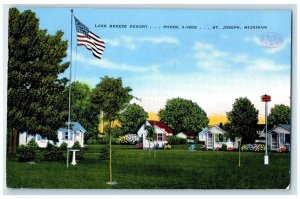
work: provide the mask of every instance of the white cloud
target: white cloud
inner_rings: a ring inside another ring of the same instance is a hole
[[[208,71],[216,71],[221,72],[225,70],[231,66],[228,63],[228,59],[229,57],[227,52],[224,52],[219,50],[211,44],[207,43],[200,42],[196,42],[193,49],[195,50],[195,57],[197,61],[197,65],[202,69],[204,69]]]
[[[179,42],[177,38],[169,36],[150,37],[138,37],[124,36],[120,36],[122,37],[111,39],[105,39],[105,42],[110,45],[113,46],[121,46],[126,48],[130,50],[136,50],[141,43],[148,42],[154,44],[160,44],[164,43],[176,45],[179,45]]]
[[[127,80],[127,84],[130,85],[133,90],[135,95],[142,99],[141,104],[147,112],[157,112],[164,107],[167,100],[176,97],[180,97],[191,100],[198,103],[208,114],[215,114],[213,113],[224,114],[231,110],[233,104],[236,98],[243,97],[248,97],[255,106],[260,111],[260,115],[264,115],[264,105],[261,101],[260,96],[266,93],[272,96],[272,102],[271,107],[275,104],[283,103],[289,105],[290,87],[290,79],[288,75],[266,76],[260,75],[253,77],[253,75],[249,73],[238,73],[226,75],[219,73],[212,76],[201,73],[197,73],[182,75],[162,74],[156,74],[144,75]]]
[[[103,40],[109,45],[114,46],[123,46],[128,49],[131,50],[135,50],[137,47],[135,40],[133,37],[125,36],[120,36],[122,37],[111,39],[107,39]]]
[[[278,64],[271,60],[265,59],[256,59],[252,61],[249,61],[248,65],[246,67],[246,71],[249,72],[278,72],[285,71],[290,68],[290,66],[285,64]]]
[[[200,42],[196,42],[194,46],[195,53],[195,57],[198,66],[202,69],[212,72],[222,72],[227,71],[231,69],[233,70],[237,70],[241,72],[254,73],[266,72],[270,72],[274,73],[289,70],[290,66],[286,64],[281,64],[277,63],[272,60],[258,57],[259,58],[254,58],[245,53],[235,54],[219,50],[218,48],[211,44],[207,43]],[[256,41],[256,38],[252,38],[253,41]]]
[[[244,40],[244,41],[249,42],[251,42],[259,46],[261,46],[259,39],[259,37],[255,37],[257,36],[253,37],[246,37]]]
[[[179,41],[176,38],[168,36],[161,36],[159,37],[145,37],[137,38],[138,41],[145,42],[149,42],[154,44],[167,43],[172,44],[179,45]]]
[[[230,38],[229,35],[225,34],[222,34],[221,37],[222,39],[226,39],[226,40]]]
[[[77,54],[77,61],[84,63],[88,65],[95,66],[102,68],[110,69],[115,70],[125,71],[137,73],[143,73],[154,72],[158,72],[160,67],[160,65],[139,66],[133,65],[129,65],[121,63],[115,63],[110,61],[106,59],[99,60],[97,59],[91,59],[87,58],[80,54]]]

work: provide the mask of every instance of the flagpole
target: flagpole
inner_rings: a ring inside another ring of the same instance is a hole
[[[68,116],[68,138],[69,140],[70,132],[70,121],[71,117],[70,119],[71,111],[71,92],[72,76],[72,36],[73,22],[72,24],[73,16],[73,9],[71,9],[71,39],[70,44],[71,48],[70,53],[70,75],[69,80],[70,78],[69,91],[69,99]],[[67,143],[67,169],[69,166],[69,147]]]

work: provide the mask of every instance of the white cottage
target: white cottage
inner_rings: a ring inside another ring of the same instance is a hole
[[[79,142],[81,146],[84,146],[84,135],[87,131],[77,122],[71,122],[70,125],[70,131],[69,133],[67,128],[59,128],[57,131],[58,142],[53,142],[52,140],[48,140],[47,137],[44,137],[38,134],[34,135],[32,135],[28,132],[24,132],[19,134],[19,145],[24,145],[28,144],[33,138],[37,144],[39,147],[43,148],[47,147],[48,142],[57,146],[59,146],[64,142],[68,144],[68,147],[72,147],[77,140]]]
[[[199,132],[198,137],[199,141],[201,142],[205,142],[206,138],[206,132],[210,129],[207,127],[205,128],[201,131]]]
[[[226,138],[225,135],[226,132],[221,128],[220,127],[215,125],[208,129],[205,133],[205,144],[207,149],[212,149],[221,148],[224,143],[225,145],[226,143],[227,147],[238,148],[238,140],[236,137],[234,142],[230,140],[230,137]]]
[[[137,132],[138,136],[143,138],[143,148],[145,149],[150,147],[151,148],[155,147],[162,148],[166,143],[167,145],[167,136],[172,136],[173,134],[172,130],[167,126],[167,124],[161,121],[146,121]],[[146,126],[153,126],[155,129],[156,136],[155,137],[154,142],[150,141],[147,140],[147,135]]]
[[[270,148],[271,151],[277,150],[281,147],[284,147],[290,149],[290,131],[291,133],[290,125],[280,124],[268,131],[268,144]]]

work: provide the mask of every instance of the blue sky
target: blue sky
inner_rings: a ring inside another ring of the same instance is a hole
[[[102,38],[107,43],[102,60],[97,59],[84,47],[78,47],[76,56],[76,32],[73,22],[73,69],[73,77],[77,80],[85,82],[94,87],[103,76],[122,77],[125,86],[130,86],[133,90],[133,95],[143,100],[135,102],[143,106],[147,112],[158,112],[165,104],[167,100],[176,97],[182,97],[196,102],[209,114],[224,114],[231,110],[234,100],[239,97],[248,97],[259,111],[261,116],[264,115],[264,105],[260,100],[260,96],[266,93],[272,96],[272,101],[268,107],[281,103],[289,105],[290,95],[291,47],[291,16],[289,12],[277,11],[252,11],[208,10],[204,11],[198,10],[160,10],[112,9],[101,9],[75,8],[74,15],[93,32]],[[70,9],[64,8],[29,8],[35,12],[40,20],[40,28],[48,30],[48,33],[53,34],[59,29],[65,32],[64,39],[70,41],[71,24],[70,19]],[[272,48],[261,45],[260,39],[263,34],[279,35],[283,41],[280,45]],[[95,27],[95,24],[116,25],[147,25],[149,28],[105,28]],[[267,26],[267,29],[244,29],[244,26]],[[240,26],[242,29],[222,29],[223,26]],[[163,27],[169,25],[179,26],[180,29],[168,29]],[[197,29],[181,29],[182,26],[197,26]],[[212,29],[216,25],[221,29]],[[69,71],[66,71],[65,76],[69,76]]]

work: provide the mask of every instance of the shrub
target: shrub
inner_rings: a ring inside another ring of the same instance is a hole
[[[168,143],[172,145],[181,144],[186,144],[187,142],[187,140],[185,139],[179,138],[175,136],[171,136],[167,137],[167,139]]]
[[[65,142],[64,142],[60,145],[59,149],[60,147],[60,150],[65,151],[67,150],[68,144]]]
[[[234,151],[234,148],[233,147],[229,147],[228,146],[227,151]]]
[[[100,159],[105,160],[109,159],[109,145],[106,144],[106,146],[105,144],[103,148],[101,148],[100,153]]]
[[[223,151],[227,151],[227,145],[226,144],[222,144],[221,149]]]
[[[287,152],[287,151],[286,147],[282,146],[277,150],[277,152],[282,153]]]
[[[101,139],[97,136],[93,136],[95,137],[92,137],[87,140],[87,144],[100,144],[101,143]]]
[[[260,152],[265,150],[265,145],[263,144],[245,144],[241,146],[241,151],[251,151]]]
[[[47,161],[58,161],[64,159],[63,155],[63,151],[58,147],[54,145],[49,142],[48,142],[47,146],[43,154],[44,155],[43,159]]]
[[[143,149],[143,143],[137,143],[136,146],[137,149]]]
[[[206,150],[206,145],[201,145],[201,149],[200,147],[201,150]]]
[[[81,149],[82,147],[80,143],[78,142],[80,141],[76,141],[72,147],[72,149]]]
[[[46,150],[44,154],[44,160],[49,161],[57,161],[62,160],[64,159],[63,155],[63,151],[61,151],[58,147],[54,147],[50,150]]]
[[[36,158],[36,149],[34,148],[35,147],[22,145],[17,148],[17,152],[18,160],[21,162],[34,161]]]
[[[126,134],[125,137],[126,138],[128,143],[131,144],[135,144],[139,142],[140,138],[137,134]]]
[[[241,146],[241,151],[248,151],[248,146],[245,144]]]
[[[254,144],[253,147],[253,151],[260,152],[260,151],[264,151],[265,145],[263,144]]]
[[[119,138],[117,138],[116,143],[119,144],[128,144],[129,143],[127,137],[123,136],[119,136]]]
[[[81,151],[77,151],[76,154],[76,159],[81,160],[79,159],[83,159],[84,150],[82,146],[80,145],[79,141],[76,141],[72,147],[70,148],[79,150]]]
[[[32,139],[28,142],[27,147],[30,147],[34,149],[38,149],[38,146],[34,139]]]
[[[222,149],[220,147],[216,147],[214,150],[216,151],[220,151]]]
[[[50,151],[54,149],[55,148],[56,148],[58,147],[52,144],[48,141],[47,145],[45,149],[48,151]]]
[[[171,149],[171,145],[170,144],[166,144],[165,146],[164,144],[164,149],[168,150]]]

